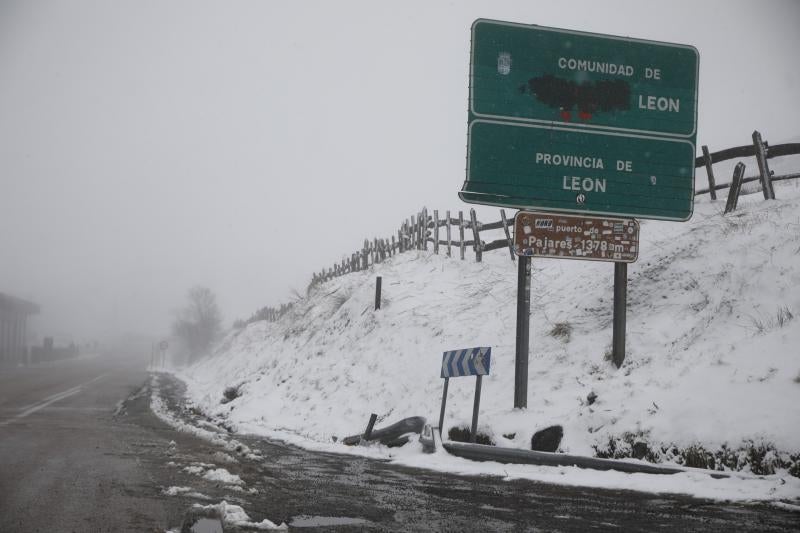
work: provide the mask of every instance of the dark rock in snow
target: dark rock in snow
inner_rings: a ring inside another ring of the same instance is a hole
[[[645,442],[637,441],[632,446],[632,453],[633,457],[637,459],[641,459],[645,458],[649,451],[649,447]]]
[[[594,391],[593,391],[588,394],[588,395],[586,399],[587,403],[587,405],[591,405],[594,404],[598,396],[597,395]]]
[[[531,443],[531,449],[535,451],[556,452],[563,436],[563,427],[559,425],[554,425],[538,431],[532,436]]]
[[[464,427],[451,427],[448,432],[449,441],[469,443],[471,442],[471,429]],[[476,444],[480,444],[494,446],[495,444],[489,435],[479,432],[476,435]]]

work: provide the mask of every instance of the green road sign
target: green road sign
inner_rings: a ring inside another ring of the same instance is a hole
[[[603,129],[660,136],[694,137],[696,128],[698,53],[695,47],[480,19],[473,24],[470,84],[470,112],[474,118],[526,121],[536,123],[559,123],[580,129]]]
[[[466,182],[460,196],[465,202],[525,209],[672,220],[687,220],[692,214],[694,183],[694,146],[690,141],[682,139],[663,139],[606,132],[579,130],[520,123],[476,120],[470,124]]]
[[[526,209],[687,221],[693,209],[698,56],[694,47],[486,20],[473,23],[467,174],[460,196],[466,202]]]

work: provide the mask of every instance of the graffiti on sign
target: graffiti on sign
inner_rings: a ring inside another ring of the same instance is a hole
[[[634,219],[571,216],[551,213],[521,211],[515,216],[514,233],[514,247],[516,255],[523,256],[576,259],[631,263],[637,261],[639,245],[639,223]]]

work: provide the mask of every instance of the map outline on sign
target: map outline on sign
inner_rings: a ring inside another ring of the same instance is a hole
[[[697,131],[697,124],[699,96],[699,52],[697,48],[691,45],[596,33],[496,20],[480,18],[474,21],[471,27],[470,71],[469,80],[469,112],[475,118],[515,122],[542,124],[552,125],[557,124],[563,125],[573,129],[600,130],[643,134],[648,136],[691,139],[695,138]],[[614,40],[626,43],[635,43],[693,51],[695,59],[692,129],[690,133],[675,133],[613,126],[597,124],[587,124],[570,121],[488,114],[477,112],[475,104],[475,65],[476,41],[475,32],[478,24],[488,24],[548,32],[566,34],[584,37]]]

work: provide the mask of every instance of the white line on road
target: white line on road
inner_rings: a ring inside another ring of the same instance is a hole
[[[108,375],[108,373],[105,373],[87,382],[62,392],[49,396],[38,403],[33,404],[23,407],[23,411],[7,421],[0,422],[0,427],[8,425],[12,422],[28,416],[52,404],[78,393],[85,387],[99,380]]]
[[[75,390],[76,393],[80,389],[80,385],[66,391],[62,391],[42,399],[36,401],[18,409],[22,411],[25,411],[36,406],[40,404],[48,401],[54,398],[59,397],[68,392]]]

